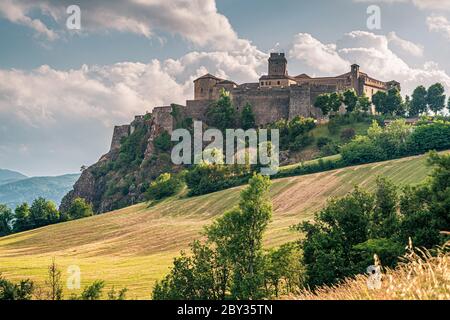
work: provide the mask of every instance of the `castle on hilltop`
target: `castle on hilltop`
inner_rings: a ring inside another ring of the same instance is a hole
[[[282,119],[290,120],[297,116],[310,117],[317,119],[324,118],[321,110],[314,107],[315,100],[320,94],[345,91],[353,88],[358,95],[364,95],[370,98],[379,91],[386,91],[395,87],[400,90],[400,83],[396,81],[384,82],[376,79],[361,71],[359,65],[353,64],[349,72],[335,77],[311,77],[306,74],[301,74],[297,76],[289,76],[287,66],[287,60],[284,53],[271,53],[268,62],[268,74],[260,77],[259,82],[238,84],[230,80],[222,79],[210,74],[206,74],[194,81],[194,100],[186,100],[186,106],[177,105],[178,112],[181,117],[202,121],[206,120],[207,111],[211,104],[219,98],[222,89],[229,92],[234,106],[239,113],[247,103],[251,104],[257,125],[264,125]],[[171,133],[174,127],[173,105],[169,106],[155,107],[151,113],[153,124]],[[127,136],[133,132],[133,124],[115,127],[112,148],[117,148],[122,137]],[[143,121],[144,116],[136,116],[135,121]]]

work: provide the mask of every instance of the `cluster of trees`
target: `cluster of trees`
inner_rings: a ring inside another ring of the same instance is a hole
[[[204,230],[207,238],[204,243],[196,241],[191,245],[192,255],[183,254],[175,259],[172,270],[164,279],[156,284],[153,290],[153,298],[157,300],[173,300],[187,299],[191,300],[258,299],[280,294],[299,286],[302,274],[299,268],[299,254],[298,247],[293,244],[284,245],[278,249],[265,252],[262,245],[263,235],[271,218],[272,212],[272,205],[268,194],[271,181],[266,177],[255,175],[249,180],[249,186],[241,192],[239,207],[229,211]]]
[[[407,125],[404,120],[396,120],[382,128],[375,120],[369,129],[366,136],[357,136],[351,141],[341,147],[340,152],[342,156],[342,160],[347,165],[352,165],[386,160],[411,155],[420,154],[432,150],[444,150],[450,148],[450,122],[438,120],[430,122],[426,120],[419,123],[415,126]]]
[[[303,251],[302,263],[305,269],[305,284],[313,288],[324,284],[331,285],[346,277],[365,272],[366,267],[373,264],[374,253],[378,256],[383,266],[394,267],[398,261],[398,257],[402,255],[410,237],[415,246],[430,248],[444,243],[446,239],[439,231],[450,230],[450,205],[448,201],[450,197],[450,155],[440,155],[431,152],[428,163],[436,167],[433,172],[428,182],[418,186],[409,186],[401,190],[391,182],[383,178],[378,178],[376,190],[373,194],[357,189],[345,197],[338,199],[332,199],[323,210],[316,214],[313,222],[304,222],[297,227],[305,235],[305,239],[300,244]]]
[[[63,283],[61,279],[61,272],[53,259],[51,266],[50,264],[48,268],[48,275],[43,288],[38,286],[32,281],[28,279],[19,281],[17,284],[4,278],[0,275],[0,300],[30,300],[34,299],[41,300],[63,300],[64,296]],[[72,294],[67,298],[70,300],[98,300],[102,298],[105,282],[101,280],[97,280],[86,286],[79,295]],[[123,288],[117,291],[114,286],[107,293],[108,300],[125,300],[128,289],[127,288]]]
[[[397,88],[392,88],[386,92],[380,91],[374,94],[371,101],[365,95],[358,97],[356,93],[353,89],[348,90],[343,93],[339,93],[323,94],[318,96],[315,101],[314,106],[322,110],[324,115],[333,114],[337,113],[342,106],[345,106],[346,111],[349,113],[356,111],[362,111],[367,112],[373,103],[376,112],[383,115],[398,116],[405,116],[414,117],[431,112],[437,114],[441,112],[446,108],[446,98],[444,86],[440,83],[432,84],[427,90],[424,86],[418,86],[414,91],[411,97],[406,96],[404,100]],[[447,103],[448,108],[450,109],[450,98]]]
[[[280,137],[280,150],[287,150],[298,151],[302,149],[311,144],[315,139],[310,135],[310,131],[316,127],[314,119],[310,118],[305,118],[297,116],[291,120],[280,120],[276,122],[269,125],[268,126],[269,129],[278,129]]]
[[[333,113],[335,114],[339,112],[341,106],[345,106],[346,111],[349,113],[356,111],[361,111],[368,112],[371,104],[370,99],[364,95],[359,98],[357,94],[354,89],[350,89],[342,93],[337,92],[322,94],[317,97],[315,101],[314,106],[322,110],[323,114],[326,115]]]
[[[0,236],[2,236],[33,229],[48,225],[71,220],[78,219],[94,215],[92,205],[88,203],[83,199],[79,198],[75,199],[69,209],[63,213],[59,211],[54,203],[43,198],[39,198],[34,200],[31,206],[27,203],[24,203],[16,207],[14,211],[5,205],[0,204]]]

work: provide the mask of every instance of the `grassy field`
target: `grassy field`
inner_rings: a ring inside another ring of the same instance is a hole
[[[0,271],[6,278],[15,279],[30,278],[42,284],[47,274],[47,267],[54,257],[63,272],[65,280],[67,267],[71,265],[80,266],[82,286],[98,279],[106,280],[107,290],[112,286],[129,288],[128,298],[149,299],[155,279],[161,279],[168,271],[173,258],[178,255],[180,250],[187,249],[190,242],[201,237],[202,228],[223,212],[237,204],[241,187],[192,198],[170,199],[151,207],[145,204],[140,204],[113,212],[79,220],[46,227],[6,237],[0,238]],[[311,217],[325,204],[327,197],[346,195],[356,184],[372,191],[377,175],[384,175],[390,177],[399,185],[422,182],[430,171],[426,164],[425,156],[421,156],[342,169],[310,175],[280,179],[273,182],[271,193],[274,205],[274,215],[265,239],[266,247],[273,247],[299,238],[299,234],[290,230],[291,226]]]

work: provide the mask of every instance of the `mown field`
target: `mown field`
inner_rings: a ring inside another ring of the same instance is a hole
[[[201,237],[202,227],[209,224],[216,217],[237,204],[239,193],[242,186],[208,195],[191,198],[182,198],[170,199],[151,207],[146,204],[141,204],[116,211],[84,219],[46,227],[6,237],[0,239],[0,271],[6,278],[13,279],[29,278],[42,285],[47,275],[47,267],[54,257],[62,272],[65,280],[67,267],[74,264],[80,267],[82,286],[98,279],[106,280],[106,290],[113,286],[117,288],[125,287],[129,289],[128,298],[149,299],[154,282],[164,276],[168,271],[173,258],[179,255],[180,250],[187,249],[190,242]],[[400,185],[422,182],[431,170],[426,164],[426,156],[419,156],[303,176],[280,179],[273,182],[271,193],[274,206],[274,215],[265,238],[266,247],[277,246],[286,242],[299,239],[300,235],[291,230],[291,226],[311,217],[325,204],[327,198],[346,194],[356,185],[372,191],[377,175],[388,176]],[[65,291],[66,295],[77,292]]]

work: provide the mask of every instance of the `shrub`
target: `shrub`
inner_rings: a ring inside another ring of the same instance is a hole
[[[354,129],[352,128],[346,128],[341,131],[341,135],[340,136],[343,141],[349,141],[353,138],[355,137],[356,133]]]
[[[181,189],[183,185],[183,181],[179,176],[168,173],[163,173],[153,182],[150,185],[146,193],[146,198],[149,200],[160,200],[167,197],[177,194]]]
[[[321,149],[326,145],[332,142],[332,140],[330,138],[326,137],[319,137],[317,140],[316,144],[319,149]]]
[[[363,136],[357,136],[354,140],[343,146],[341,150],[342,159],[346,165],[354,165],[358,164],[374,162],[386,160],[387,156],[382,148],[376,145],[370,138]]]
[[[86,200],[81,198],[76,198],[73,202],[70,207],[66,213],[67,214],[69,219],[71,220],[78,219],[91,216],[94,214],[93,209],[91,204],[86,202]]]
[[[291,144],[290,143],[289,149],[293,151],[298,151],[310,145],[311,145],[314,140],[315,139],[311,136],[306,134],[301,134],[303,135],[298,135]]]
[[[424,124],[417,127],[413,130],[412,134],[408,137],[407,142],[407,148],[410,153],[414,154],[419,153],[423,153],[432,150],[445,150],[450,148],[450,122],[439,121],[429,124]]]
[[[172,146],[171,137],[167,131],[164,131],[154,139],[154,145],[157,150],[162,152],[166,152],[170,151]]]

